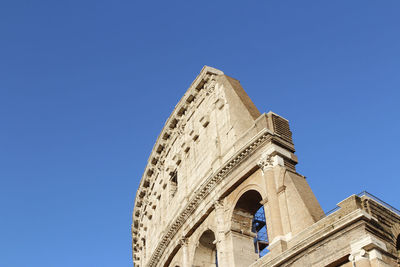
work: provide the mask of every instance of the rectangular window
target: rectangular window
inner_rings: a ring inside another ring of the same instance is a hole
[[[170,184],[170,195],[172,199],[175,195],[177,191],[178,187],[178,178],[177,171],[175,171],[171,173]]]

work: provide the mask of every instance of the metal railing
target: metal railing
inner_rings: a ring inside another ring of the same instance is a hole
[[[394,213],[395,213],[400,216],[400,210],[397,209],[392,206],[384,201],[373,195],[366,191],[362,191],[362,192],[356,195],[359,197],[363,197],[363,196],[367,197],[371,199],[388,209]]]
[[[323,217],[326,217],[340,209],[339,205],[338,207],[337,205],[336,207],[326,212]]]
[[[394,213],[395,213],[400,216],[400,211],[384,201],[375,196],[370,193],[366,191],[362,191],[362,192],[356,195],[359,197],[367,197],[371,199],[379,204],[383,206]],[[337,205],[336,207],[326,212],[325,213],[323,217],[326,217],[340,209],[339,205],[338,207]]]

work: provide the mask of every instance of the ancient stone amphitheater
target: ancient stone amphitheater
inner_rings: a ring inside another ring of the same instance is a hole
[[[135,198],[132,229],[134,266],[171,266],[175,267],[204,266],[327,266],[331,267],[340,266],[398,266],[400,246],[400,212],[394,208],[367,193],[353,195],[339,203],[337,209],[329,214],[324,213],[304,177],[296,172],[297,159],[288,121],[275,113],[261,114],[252,102],[237,80],[225,75],[222,71],[205,66],[181,99],[168,119],[153,148]]]

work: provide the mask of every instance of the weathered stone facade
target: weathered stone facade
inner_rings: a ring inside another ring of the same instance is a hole
[[[397,266],[400,250],[400,216],[398,211],[367,194],[360,196],[353,195],[338,204],[339,209],[329,215],[325,215],[304,177],[296,172],[297,159],[288,121],[275,113],[260,114],[238,81],[211,67],[204,67],[169,117],[153,148],[136,196],[132,228],[134,266],[178,266],[182,267],[197,266],[285,266]]]

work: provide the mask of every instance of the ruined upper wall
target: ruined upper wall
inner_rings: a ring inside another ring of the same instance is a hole
[[[205,66],[179,102],[166,122],[152,150],[135,199],[132,230],[133,234],[133,254],[134,262],[145,262],[153,253],[166,229],[171,225],[190,197],[210,175],[216,171],[236,153],[239,149],[262,129],[268,129],[280,136],[286,141],[289,148],[294,151],[288,121],[272,113],[261,115],[238,81],[225,75],[222,71]],[[145,239],[146,235],[153,237]]]

